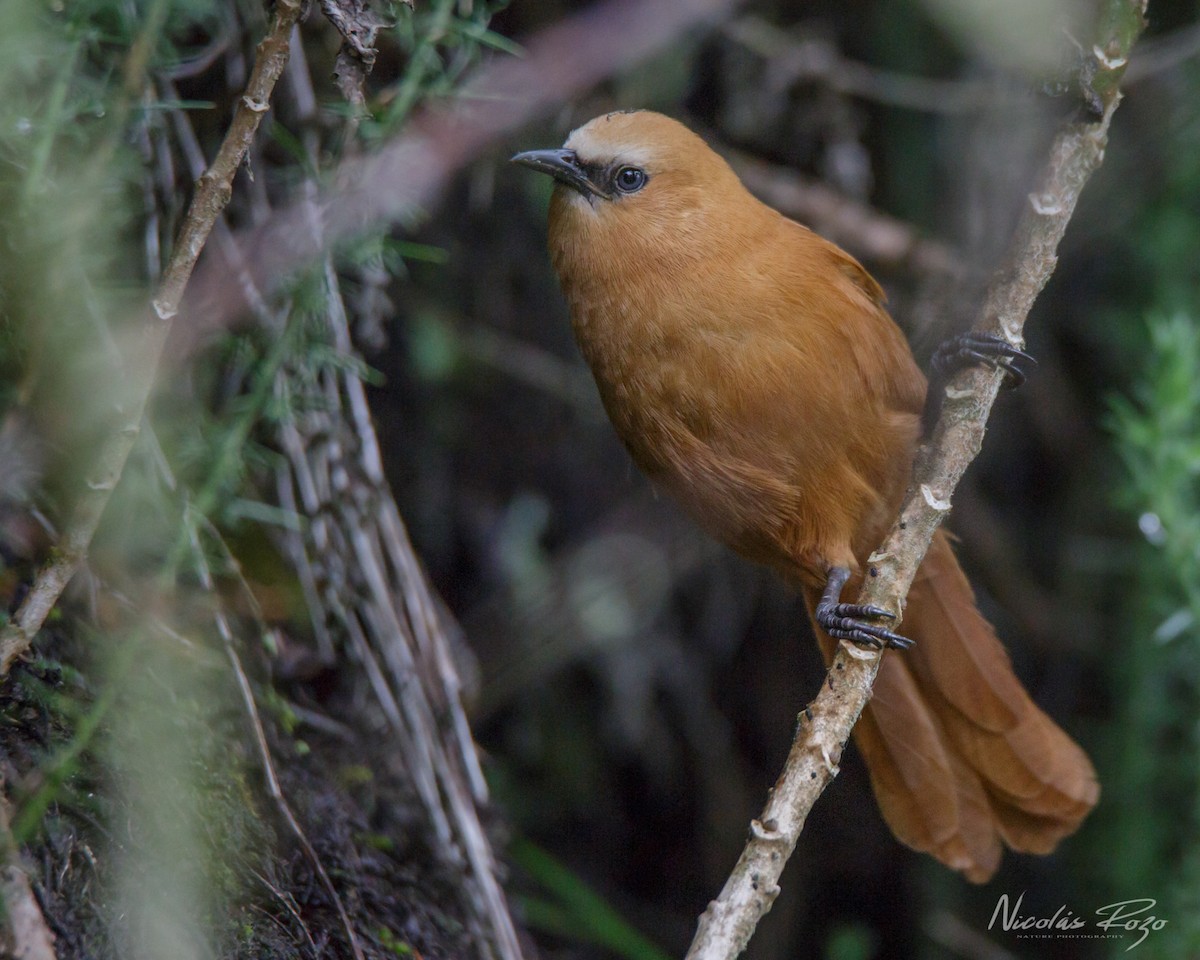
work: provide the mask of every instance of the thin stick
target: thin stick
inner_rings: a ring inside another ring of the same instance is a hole
[[[10,829],[10,818],[8,801],[4,794],[4,784],[0,779],[0,915],[0,955],[28,960],[55,960],[54,935],[50,930],[26,873],[20,862],[20,855]]]
[[[781,775],[761,816],[751,823],[751,837],[721,893],[701,917],[686,960],[730,960],[740,955],[779,891],[778,881],[815,801],[833,779],[853,726],[870,698],[881,655],[843,644],[838,650],[819,694],[800,715],[796,737]],[[1056,266],[1056,251],[1084,185],[1102,161],[1111,118],[1120,98],[1117,87],[1131,48],[1144,23],[1145,0],[1107,0],[1100,36],[1104,38],[1094,49],[1097,71],[1095,86],[1106,108],[1098,122],[1068,122],[1054,141],[1039,191],[1031,196],[1018,225],[1005,266],[994,277],[975,328],[982,332],[998,333],[1014,344],[1022,344],[1023,325],[1032,305]],[[867,579],[858,601],[901,613],[908,590],[936,530],[950,507],[950,499],[960,478],[980,448],[986,421],[1002,380],[1002,373],[977,366],[958,375],[946,388],[945,403],[933,437],[896,524],[870,560],[875,575]]]
[[[915,227],[855,200],[821,182],[809,181],[791,170],[733,150],[722,148],[721,152],[750,191],[780,212],[805,224],[830,240],[851,250],[857,255],[887,267],[906,267],[921,273],[960,279],[967,274],[969,267],[961,254],[941,242],[923,237]]]
[[[252,728],[269,793],[277,808],[334,905],[347,938],[355,960],[366,960],[361,945],[343,901],[316,851],[290,807],[276,775],[265,733],[250,684],[226,624],[221,631],[226,652],[235,675],[246,712]],[[305,935],[311,938],[305,926]]]
[[[0,678],[6,675],[15,659],[27,649],[64,590],[86,559],[88,548],[138,435],[168,335],[194,268],[215,223],[231,198],[233,179],[269,106],[271,94],[289,56],[289,38],[302,10],[301,0],[276,0],[274,21],[260,46],[253,70],[216,158],[199,180],[169,263],[145,319],[145,334],[126,368],[132,382],[127,400],[116,409],[118,425],[104,442],[54,554],[38,572],[32,586],[11,620],[0,633]]]

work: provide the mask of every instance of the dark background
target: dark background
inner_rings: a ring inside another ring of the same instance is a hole
[[[264,785],[261,762],[214,610],[231,623],[286,796],[341,893],[368,957],[467,958],[472,947],[462,868],[428,830],[402,753],[343,630],[321,644],[290,552],[320,517],[279,502],[292,480],[280,433],[300,424],[314,460],[347,439],[346,383],[364,377],[393,494],[440,602],[493,797],[487,817],[531,958],[656,960],[684,954],[704,905],[719,892],[824,672],[799,599],[779,582],[703,536],[640,476],[606,422],[545,252],[549,180],[506,163],[515,151],[560,145],[573,127],[616,107],[660,109],[697,129],[771,203],[849,249],[880,281],[922,364],[939,339],[972,323],[1058,126],[1081,109],[1075,74],[1104,1],[878,0],[839,3],[751,0],[577,96],[561,96],[539,122],[483,149],[420,214],[340,244],[328,263],[265,279],[268,312],[223,328],[198,295],[182,316],[144,429],[82,573],[29,654],[0,688],[0,773],[16,840],[65,957],[129,957],[128,891],[157,890],[149,862],[183,885],[204,957],[350,956],[339,917]],[[988,924],[1004,895],[1028,917],[1094,916],[1102,905],[1147,897],[1166,924],[1137,947],[1137,958],[1200,957],[1200,13],[1196,0],[1150,0],[1148,26],[1128,69],[1104,164],[1088,185],[1025,332],[1038,364],[1022,389],[1003,393],[949,518],[964,567],[1033,697],[1094,757],[1103,789],[1098,809],[1051,857],[1007,856],[997,877],[980,888],[896,843],[883,824],[855,749],[814,809],[748,958],[1066,958],[1122,955],[1134,938],[1023,938]],[[0,229],[0,595],[10,613],[55,543],[111,418],[120,372],[193,188],[189,150],[212,158],[271,16],[256,0],[13,0],[0,41]],[[346,167],[460,107],[465,81],[479,65],[521,56],[522,41],[594,7],[564,0],[416,0],[415,10],[387,4],[363,116],[354,121],[332,75],[341,39],[313,6],[225,215],[252,267],[278,253],[249,233],[311,190],[343,188]],[[365,528],[389,492],[356,476],[320,509]],[[311,558],[343,574],[347,608],[368,593],[351,550]],[[197,276],[229,299],[244,279],[209,248]],[[333,301],[345,305],[355,349],[330,344]],[[651,29],[637,4],[622,5],[631,38]],[[217,585],[202,585],[197,558],[208,557]],[[187,857],[157,840],[192,839]]]
[[[975,316],[978,280],[995,267],[1057,122],[1077,107],[1072,95],[1046,96],[1056,65],[1029,74],[1012,70],[1001,50],[987,63],[920,3],[748,3],[735,16],[794,52],[802,43],[869,68],[989,90],[981,105],[955,112],[936,94],[919,110],[840,93],[819,76],[789,80],[786,51],[773,59],[746,49],[727,27],[692,36],[498,149],[458,181],[419,238],[448,252],[447,263],[413,268],[391,349],[373,361],[389,378],[373,397],[377,416],[405,440],[388,448],[389,469],[421,554],[481,661],[477,729],[514,832],[551,852],[671,954],[682,953],[701,908],[718,890],[789,746],[795,714],[820,684],[821,666],[798,599],[773,578],[707,541],[639,476],[598,409],[545,253],[546,182],[503,164],[506,152],[559,144],[573,127],[610,108],[658,108],[700,129],[719,150],[739,150],[833,187],[851,202],[898,218],[952,250],[965,272],[951,281],[909,264],[878,263],[843,239],[887,287],[896,320],[912,334],[918,354]],[[1064,906],[1081,916],[1115,900],[1153,896],[1172,925],[1184,925],[1171,876],[1189,844],[1194,765],[1167,770],[1195,701],[1190,679],[1158,675],[1141,695],[1163,696],[1159,683],[1177,685],[1166,727],[1132,728],[1129,688],[1138,658],[1171,656],[1150,644],[1155,614],[1177,596],[1136,527],[1146,493],[1133,490],[1110,409],[1114,397],[1135,392],[1153,360],[1148,318],[1195,302],[1196,258],[1160,259],[1160,247],[1198,236],[1197,77],[1195,59],[1138,74],[1116,117],[1106,163],[1086,191],[1061,252],[1061,262],[1026,329],[1038,365],[1024,389],[1000,397],[982,454],[959,491],[950,521],[964,565],[1033,696],[1094,755],[1104,789],[1100,808],[1052,858],[1007,855],[999,876],[981,889],[897,845],[883,825],[855,750],[809,820],[779,898],[750,949],[750,957],[853,956],[1098,956],[1119,949],[1102,941],[1025,940],[986,927],[1001,893],[1041,918]],[[494,21],[516,36],[567,14],[575,5],[517,3]],[[1152,4],[1146,47],[1183,29],[1194,37],[1195,4]],[[547,941],[553,956],[605,956],[563,938]],[[1143,818],[1161,818],[1151,849],[1131,849]],[[1139,773],[1121,760],[1132,740],[1152,768]],[[1164,216],[1181,232],[1166,241]]]

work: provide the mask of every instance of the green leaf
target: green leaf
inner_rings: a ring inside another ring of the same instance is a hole
[[[526,898],[523,902],[526,920],[531,926],[563,937],[599,945],[628,960],[668,960],[669,955],[625,920],[620,914],[571,870],[540,847],[528,840],[516,840],[509,849],[510,857],[554,899]]]

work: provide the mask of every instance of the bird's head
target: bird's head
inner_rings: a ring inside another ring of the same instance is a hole
[[[749,198],[733,171],[703,140],[679,122],[649,110],[603,114],[572,132],[562,148],[518,153],[511,161],[550,175],[557,181],[550,209],[550,240],[556,263],[562,269],[577,260],[624,253],[642,258],[682,260],[693,245],[725,233],[739,216],[739,200]]]

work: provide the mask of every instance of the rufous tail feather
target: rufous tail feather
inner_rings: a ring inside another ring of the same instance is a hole
[[[876,797],[886,822],[900,842],[931,855],[975,882],[985,882],[997,871],[1004,845],[1018,851],[1045,854],[1076,829],[1099,798],[1099,786],[1089,757],[1031,699],[1014,674],[1009,657],[990,626],[976,608],[972,590],[958,564],[947,536],[938,532],[909,593],[902,632],[917,641],[912,649],[885,655],[869,705],[853,734],[866,761]],[[815,626],[828,660],[836,645]],[[818,593],[810,589],[805,592],[811,615]]]

